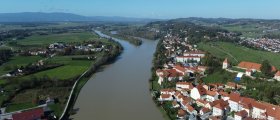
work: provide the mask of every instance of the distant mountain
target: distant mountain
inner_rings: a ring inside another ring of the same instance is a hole
[[[96,16],[85,16],[69,13],[51,13],[33,12],[25,12],[21,13],[0,13],[0,22],[57,22],[70,21],[74,22],[83,21],[92,21],[111,22],[149,22],[157,20],[155,19],[135,18],[121,17],[114,17]]]

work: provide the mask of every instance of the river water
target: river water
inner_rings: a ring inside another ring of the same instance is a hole
[[[152,100],[149,90],[149,81],[148,81],[151,76],[151,71],[153,55],[158,41],[147,40],[143,40],[143,44],[139,47],[132,45],[125,41],[117,39],[113,39],[121,43],[124,48],[124,52],[120,55],[117,61],[112,64],[105,66],[103,70],[95,74],[86,84],[82,89],[74,106],[74,108],[78,108],[80,110],[74,115],[70,117],[76,120],[161,120],[163,119],[162,115]],[[97,32],[103,36],[104,34]]]

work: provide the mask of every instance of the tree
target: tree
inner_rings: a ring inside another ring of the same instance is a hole
[[[261,69],[260,67],[262,73],[267,77],[271,77],[273,75],[272,72],[272,67],[269,62],[268,60],[264,60],[262,63]]]

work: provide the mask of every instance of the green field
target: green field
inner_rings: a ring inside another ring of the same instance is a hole
[[[81,33],[65,33],[61,34],[43,35],[34,35],[26,38],[22,40],[17,40],[18,44],[22,45],[31,46],[39,46],[46,45],[57,42],[63,42],[67,43],[74,42],[80,42],[92,40],[97,38],[98,37],[94,35],[90,32],[83,32]]]
[[[0,66],[0,75],[1,75],[5,74],[9,72],[16,66],[18,67],[27,65],[27,64],[36,62],[44,58],[41,57],[39,56],[15,56],[11,58],[12,59]]]
[[[56,56],[53,58],[48,60],[48,62],[59,63],[63,64],[65,65],[57,68],[56,68],[40,72],[23,77],[25,80],[25,78],[29,78],[34,76],[38,77],[49,76],[50,78],[63,79],[68,79],[73,78],[79,75],[80,75],[86,71],[92,63],[94,61],[88,60],[72,60],[71,58],[76,56]]]
[[[208,43],[200,43],[198,44],[198,48],[209,52],[215,56],[219,58],[223,59],[227,57],[230,61],[232,63],[236,65],[241,61],[249,61],[253,62],[262,63],[263,60],[267,60],[273,65],[279,69],[280,69],[280,55],[279,53],[275,53],[257,50],[255,50],[238,45],[232,43],[222,42],[210,42]]]

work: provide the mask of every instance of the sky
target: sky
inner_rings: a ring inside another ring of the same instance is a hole
[[[32,12],[60,12],[73,13],[81,15],[90,16],[120,16],[125,17],[148,18],[156,18],[165,19],[180,18],[193,17],[216,18],[220,17],[229,18],[250,18],[273,19],[280,19],[280,0],[0,0],[0,13]]]

